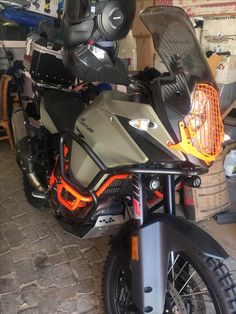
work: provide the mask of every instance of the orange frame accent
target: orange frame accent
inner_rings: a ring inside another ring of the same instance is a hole
[[[159,191],[154,191],[154,194],[159,198],[163,198],[163,193],[162,193]]]
[[[60,178],[60,183],[57,184],[57,195],[58,199],[63,206],[65,206],[68,210],[72,211],[76,210],[79,207],[85,207],[86,203],[90,203],[94,200],[91,196],[87,196],[83,195],[77,191],[70,185],[61,177]],[[114,175],[112,176],[102,184],[100,188],[95,192],[97,197],[101,196],[106,189],[116,180],[125,180],[129,178],[131,174],[120,174],[118,175]],[[62,194],[63,190],[63,189],[70,193],[75,199],[73,201],[65,200],[65,199]],[[50,185],[52,186],[56,179],[54,175],[54,173],[52,173],[50,180]]]
[[[153,193],[157,196],[147,201],[148,206],[149,205],[152,205],[158,198],[163,199],[163,193],[159,191],[153,191]]]
[[[59,178],[60,183],[57,182],[57,179],[54,174],[54,169],[49,179],[49,183],[51,188],[56,181],[57,185],[57,195],[59,202],[69,210],[72,211],[76,210],[78,207],[82,208],[87,206],[87,203],[91,203],[94,199],[90,196],[86,196],[80,193],[69,184],[60,176],[60,180]],[[96,192],[95,192],[97,197],[101,196],[104,191],[116,180],[124,180],[128,179],[129,176],[130,178],[130,174],[117,174],[119,175],[114,175],[109,178],[100,186]],[[63,190],[70,193],[74,198],[74,200],[66,200],[63,196],[62,194]],[[66,157],[69,151],[69,149],[65,144],[64,146],[64,157]],[[67,171],[69,166],[69,165],[66,162],[65,167]]]
[[[80,193],[69,184],[60,176],[58,181],[54,174],[54,169],[50,177],[49,184],[51,188],[56,182],[57,190],[57,197],[60,203],[64,206],[70,211],[74,211],[78,208],[83,208],[93,201],[93,198],[90,196],[86,196]],[[126,180],[133,175],[129,174],[116,174],[118,175],[113,175],[106,180],[98,189],[95,193],[97,197],[100,197],[104,192],[114,181],[119,180]],[[163,194],[159,191],[152,192],[157,196],[147,203],[151,204],[158,198],[163,198]],[[74,198],[74,200],[66,200],[63,195],[63,190],[70,193]],[[64,157],[66,157],[70,149],[64,144],[64,152],[63,150]],[[68,170],[69,166],[67,162],[65,165],[65,170]]]
[[[62,183],[57,183],[57,195],[58,199],[62,205],[66,207],[68,210],[73,211],[79,208],[77,207],[82,208],[87,206],[87,203],[91,203],[93,201],[92,197],[83,195],[78,192],[70,185],[63,179],[60,176],[60,182]],[[107,180],[102,184],[96,192],[97,197],[101,196],[108,187],[116,180],[125,180],[129,178],[131,174],[121,174],[117,175],[114,175]],[[149,206],[150,205],[155,202],[158,198],[163,198],[163,194],[159,191],[154,191],[153,193],[157,196],[152,199],[153,200],[148,201]],[[65,200],[65,199],[62,194],[63,190],[63,189],[70,193],[75,199],[73,201]],[[50,186],[51,186],[55,183],[56,179],[54,172],[51,174],[50,181]]]

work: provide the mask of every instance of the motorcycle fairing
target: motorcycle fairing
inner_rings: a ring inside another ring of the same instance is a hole
[[[141,173],[145,173],[149,175],[158,174],[168,174],[189,176],[190,174],[188,169],[175,168],[166,166],[162,163],[152,165],[148,164],[124,166],[112,167],[107,167],[97,154],[91,148],[80,136],[68,131],[63,131],[60,140],[60,161],[56,166],[50,177],[50,189],[56,186],[57,198],[61,204],[72,212],[81,209],[84,213],[84,209],[92,206],[93,211],[95,211],[101,199],[108,196],[117,197],[121,200],[125,197],[131,195],[130,179],[133,179],[133,174]],[[86,158],[85,163],[89,158],[93,164],[97,168],[97,173],[90,165],[86,165],[89,167],[86,173],[91,176],[84,182],[90,182],[89,184],[85,183],[81,180],[75,179],[71,170],[71,156],[71,142],[74,142],[80,151],[84,151]],[[159,198],[163,198],[163,194],[156,191],[154,193],[154,199]],[[153,199],[152,199],[150,204],[153,203]],[[80,210],[77,212],[80,214]]]
[[[149,157],[154,147],[156,154],[151,161],[162,162],[167,160],[171,161],[182,162],[186,160],[182,153],[166,148],[166,143],[174,141],[160,120],[151,105],[142,103],[132,102],[129,95],[114,91],[109,91],[100,95],[78,118],[75,125],[75,134],[83,136],[84,140],[90,147],[95,152],[108,168],[129,165],[145,164],[150,161]],[[83,150],[73,141],[72,145],[71,162],[70,166],[72,174],[76,180],[87,186],[98,172],[98,169]],[[130,129],[124,127],[121,122],[121,118],[127,121],[134,119],[143,118],[148,119],[156,124],[157,128],[147,130],[146,134],[150,140],[150,145],[147,140],[146,149],[143,151],[141,146],[137,144],[138,136],[144,143],[145,139],[137,132],[136,138],[130,134]],[[167,150],[169,155],[164,152]]]
[[[162,314],[164,307],[167,283],[167,277],[169,256],[170,252],[198,252],[208,256],[220,259],[224,259],[229,256],[222,247],[207,233],[192,223],[182,218],[165,214],[155,214],[149,222],[137,231],[135,231],[135,235],[138,236],[138,250],[139,260],[131,262],[132,299],[142,314],[144,312],[144,308],[153,307],[152,313]],[[151,288],[149,293],[145,293],[145,287]]]
[[[223,140],[223,125],[220,113],[219,99],[217,90],[212,73],[195,34],[193,27],[189,18],[185,12],[181,8],[169,6],[169,7],[158,6],[156,7],[148,8],[140,15],[143,22],[152,34],[154,45],[156,49],[169,71],[170,75],[156,78],[152,84],[152,90],[157,89],[154,99],[154,105],[157,109],[158,105],[173,108],[176,112],[183,115],[176,127],[176,119],[170,122],[174,130],[178,129],[180,140],[176,143],[168,143],[169,148],[176,149],[191,157],[188,159],[196,165],[201,161],[208,166],[216,159],[220,152],[221,144]]]

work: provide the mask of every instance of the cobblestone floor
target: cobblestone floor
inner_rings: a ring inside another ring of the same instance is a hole
[[[107,250],[107,240],[103,238],[92,240],[81,240],[64,232],[54,217],[50,209],[37,210],[33,208],[26,202],[22,187],[22,178],[21,173],[16,164],[14,155],[6,145],[1,143],[0,148],[0,264],[0,314],[14,314],[19,313],[23,314],[52,313],[64,314],[71,313],[101,314],[101,278],[103,263]]]
[[[16,164],[14,155],[6,144],[0,143],[0,150],[0,268],[0,314],[33,314],[56,313],[60,314],[83,313],[98,314],[102,313],[101,306],[101,277],[104,259],[107,252],[107,240],[103,238],[95,240],[80,240],[75,237],[64,232],[54,217],[50,209],[37,210],[33,208],[26,202],[22,187],[22,178],[21,173]],[[228,264],[236,280],[236,261],[229,258]]]

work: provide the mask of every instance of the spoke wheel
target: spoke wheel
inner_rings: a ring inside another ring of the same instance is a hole
[[[235,285],[232,280],[227,268],[221,261],[198,254],[192,256],[182,253],[172,255],[167,276],[167,290],[163,314],[227,314],[236,312],[236,294]],[[108,256],[105,264],[103,282],[103,297],[105,313],[120,314],[127,314],[140,313],[132,309],[132,302],[129,278],[129,274],[124,271],[119,258],[113,249]]]

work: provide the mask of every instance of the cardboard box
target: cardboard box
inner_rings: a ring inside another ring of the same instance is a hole
[[[119,43],[118,57],[119,57],[128,61],[129,68],[127,69],[130,71],[137,71],[137,49],[136,40],[133,36],[132,31],[130,31],[126,38],[120,40]]]
[[[155,5],[155,1],[153,0],[137,0],[136,3],[136,10],[135,17],[133,23],[133,36],[136,37],[151,37],[151,35],[150,33],[141,20],[139,16],[140,16],[140,14],[145,8],[154,6]]]
[[[228,13],[232,14],[236,13],[236,2],[233,0],[181,0],[173,0],[171,5],[178,6],[184,9],[189,16],[209,16],[223,14],[227,15]]]
[[[221,16],[219,17],[208,17],[204,18],[203,31],[203,32],[207,32],[207,35],[212,36],[216,36],[220,33],[223,35],[236,35],[236,16]]]
[[[128,71],[137,71],[137,50],[135,49],[125,49],[123,50],[119,50],[118,57],[122,59],[127,61],[128,65]]]
[[[149,6],[158,5],[171,5],[180,7],[186,11],[189,16],[202,16],[225,15],[231,15],[236,13],[236,2],[233,0],[176,0],[155,0],[151,1],[147,0],[137,0],[137,8],[136,15],[138,16],[143,9]],[[142,30],[143,35],[146,35],[145,31]],[[135,29],[135,34],[138,33]]]
[[[172,0],[172,5],[177,6],[197,6],[201,5],[205,6],[206,5],[212,7],[210,6],[214,6],[225,3],[233,3],[236,1],[234,0],[200,0],[202,1],[196,0]]]
[[[136,38],[137,48],[137,70],[143,70],[145,67],[150,66],[148,67],[153,67],[154,63],[154,57],[155,51],[152,38],[148,38],[145,37],[141,38]]]
[[[216,70],[219,64],[223,58],[222,56],[215,53],[211,55],[207,60],[213,75],[214,79],[216,78],[217,72]]]
[[[227,57],[228,56],[224,56],[223,60],[220,62],[216,70],[217,74],[216,76],[216,80],[217,84],[230,84],[236,82],[236,55],[234,55]]]
[[[163,6],[164,5],[168,5],[166,6],[171,5],[169,6],[173,5],[173,0],[155,0],[155,5],[159,5]]]
[[[225,15],[229,14],[231,15],[236,13],[236,5],[235,1],[232,3],[228,3],[230,2],[224,3],[219,3],[216,5],[210,4],[212,5],[206,5],[188,6],[181,6],[189,16],[210,16]]]
[[[201,43],[205,50],[209,50],[217,52],[229,52],[233,55],[236,54],[236,46],[235,42],[236,38],[236,16],[222,16],[220,17],[208,17],[204,18],[204,23],[202,33],[202,38]]]

